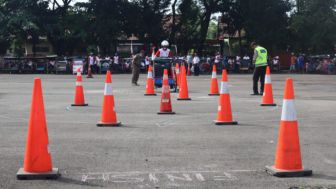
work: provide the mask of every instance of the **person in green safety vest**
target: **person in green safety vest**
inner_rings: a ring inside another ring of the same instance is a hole
[[[256,42],[252,42],[251,44],[251,48],[254,49],[253,62],[254,66],[253,81],[253,93],[250,95],[262,95],[264,90],[264,83],[266,70],[267,64],[267,59],[268,55],[267,50],[263,47],[259,46]],[[258,82],[260,79],[260,92],[259,94],[258,87]]]

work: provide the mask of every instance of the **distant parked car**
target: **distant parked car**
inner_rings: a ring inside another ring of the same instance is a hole
[[[56,74],[63,73],[70,73],[70,64],[69,60],[68,60],[64,58],[59,58],[61,59],[56,60],[55,67],[55,72]]]
[[[80,70],[83,75],[84,70],[85,60],[84,58],[73,58],[72,61],[72,73],[75,74],[76,74],[78,69],[80,69]]]

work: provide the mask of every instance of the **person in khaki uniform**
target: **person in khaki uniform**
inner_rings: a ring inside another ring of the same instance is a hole
[[[141,62],[144,58],[144,50],[141,50],[139,53],[133,56],[132,65],[132,85],[137,86],[139,86],[138,81],[140,72]]]

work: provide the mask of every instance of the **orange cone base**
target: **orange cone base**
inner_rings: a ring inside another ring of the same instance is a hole
[[[165,115],[170,114],[175,114],[175,112],[159,112],[156,114],[162,115],[164,115],[167,114]]]
[[[71,106],[88,106],[88,104],[71,104]]]
[[[219,96],[221,94],[217,93],[219,94],[207,94],[210,96]]]
[[[192,99],[190,98],[177,98],[177,100],[181,100],[182,102],[182,100],[187,101]]]
[[[45,180],[56,179],[60,176],[58,168],[53,168],[52,171],[48,172],[38,173],[25,172],[23,168],[20,168],[17,173],[17,179],[20,180]]]
[[[157,94],[144,94],[144,96],[157,96]]]
[[[278,177],[296,177],[311,176],[313,172],[312,170],[280,170],[273,167],[275,166],[266,166],[266,172],[267,172],[272,175]]]
[[[236,125],[239,123],[235,121],[229,122],[227,122],[219,121],[216,120],[214,121],[215,125]]]
[[[261,106],[277,106],[277,104],[261,104]]]
[[[121,122],[112,123],[108,123],[98,122],[97,125],[99,127],[117,127],[121,126]]]

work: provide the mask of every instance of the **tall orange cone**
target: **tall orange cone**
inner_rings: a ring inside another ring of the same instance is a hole
[[[92,68],[90,64],[88,66],[88,73],[86,78],[93,78],[92,72]]]
[[[175,69],[176,75],[177,86],[179,87],[180,85],[180,68],[179,63],[176,63]]]
[[[89,105],[85,103],[83,88],[82,81],[82,77],[80,68],[79,67],[77,71],[76,82],[76,86],[75,95],[74,104],[70,105],[73,106],[87,106]]]
[[[34,78],[34,84],[30,114],[30,118],[29,122],[27,138],[25,155],[24,160],[24,165],[17,173],[17,179],[55,179],[59,177],[58,169],[52,167],[52,162],[51,157],[48,146],[49,145],[48,136],[44,106],[42,91],[41,82],[41,78]]]
[[[162,93],[160,107],[160,112],[157,113],[160,114],[174,114],[176,113],[172,111],[171,99],[170,94],[170,88],[168,78],[168,73],[167,69],[164,69],[163,81],[162,86]]]
[[[217,73],[216,66],[217,65],[213,64],[212,75],[210,87],[210,93],[207,95],[212,96],[218,96],[219,94],[218,84],[217,77]]]
[[[308,176],[312,175],[312,170],[304,170],[302,164],[300,146],[299,138],[298,125],[295,107],[294,100],[294,94],[293,81],[289,77],[286,81],[283,103],[282,113],[281,117],[279,133],[278,138],[278,142],[275,157],[275,164],[272,166],[266,166],[266,171],[274,176],[283,177],[289,177]]]
[[[154,84],[153,73],[153,69],[151,65],[149,65],[148,72],[146,87],[146,91],[144,95],[147,96],[156,96],[156,94],[154,90]]]
[[[262,102],[261,106],[276,106],[273,99],[273,93],[271,79],[270,70],[269,66],[267,66],[265,78],[264,91],[263,95]]]
[[[97,126],[101,126],[99,127],[106,126],[120,126],[122,122],[118,122],[115,110],[114,97],[112,87],[112,79],[110,71],[107,71],[106,74],[105,86],[104,93],[103,105],[102,110],[101,121],[97,123]]]
[[[221,86],[219,102],[217,117],[217,120],[214,121],[216,125],[236,125],[239,124],[235,121],[233,121],[231,107],[230,97],[228,85],[227,71],[224,69],[223,68],[222,75]]]
[[[191,100],[191,98],[189,98],[188,90],[188,86],[186,74],[185,66],[181,66],[180,81],[179,96],[177,100]]]
[[[188,67],[187,74],[189,76],[191,76],[191,68],[190,63],[188,63]]]

